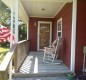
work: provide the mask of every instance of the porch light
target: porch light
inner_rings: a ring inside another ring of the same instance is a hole
[[[45,11],[45,9],[43,8],[40,10]]]
[[[35,20],[34,25],[35,28],[37,26],[37,22]]]

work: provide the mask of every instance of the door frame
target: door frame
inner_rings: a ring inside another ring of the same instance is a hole
[[[51,46],[52,40],[52,22],[50,21],[38,21],[38,28],[37,41],[37,50],[42,50],[44,49],[39,49],[39,43],[40,39],[39,41],[40,37],[39,39],[40,31],[40,23],[46,23],[50,24],[50,41],[49,46]]]

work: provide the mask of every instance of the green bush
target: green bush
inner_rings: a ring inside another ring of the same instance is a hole
[[[10,43],[6,41],[7,42],[1,43],[3,42],[0,42],[0,46],[3,47],[10,47]]]

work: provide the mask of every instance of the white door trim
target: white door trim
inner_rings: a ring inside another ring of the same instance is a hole
[[[38,28],[37,41],[37,50],[41,50],[43,49],[39,49],[39,43],[40,39],[39,41],[40,29],[40,23],[49,23],[50,25],[50,42],[49,46],[51,46],[52,40],[52,22],[50,21],[38,21]]]

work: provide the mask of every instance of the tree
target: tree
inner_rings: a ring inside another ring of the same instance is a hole
[[[2,25],[10,28],[10,22],[9,24],[10,18],[10,9],[0,0],[0,24],[2,24]],[[0,43],[1,46],[6,46],[10,43],[7,42],[3,42],[5,43]]]
[[[26,25],[24,24],[20,24],[18,28],[19,28],[19,37],[18,35],[19,41],[22,40],[23,40],[27,38],[27,34]]]
[[[10,26],[9,22],[10,20],[10,9],[0,0],[0,23],[5,26]]]

